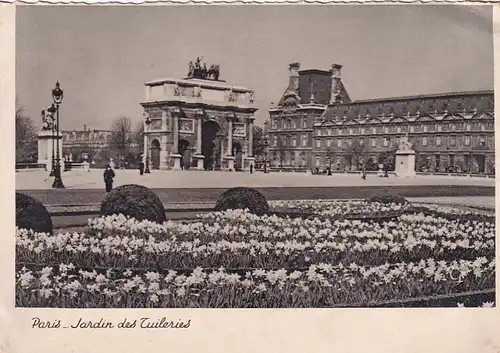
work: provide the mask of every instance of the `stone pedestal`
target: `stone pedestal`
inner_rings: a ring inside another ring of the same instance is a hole
[[[415,166],[415,150],[405,150],[403,151],[399,150],[396,152],[395,167],[395,173],[397,177],[416,177]]]
[[[61,171],[65,170],[64,169],[64,162],[62,146],[62,136],[59,132],[59,138],[49,130],[41,130],[38,134],[38,158],[37,163],[46,165],[46,171],[51,171],[52,167],[52,158],[53,144],[54,146],[54,158],[56,158],[56,154],[57,148],[56,143],[59,142],[59,155],[60,159]]]
[[[204,158],[206,158],[202,155],[196,155],[193,157],[197,160],[197,164],[196,169],[199,170],[204,170]]]
[[[182,156],[179,154],[173,154],[172,153],[171,158],[173,158],[174,163],[173,166],[173,170],[182,170],[181,166],[181,162]]]
[[[230,171],[234,171],[234,165],[235,157],[231,156],[227,156],[225,157],[227,164],[227,170]]]

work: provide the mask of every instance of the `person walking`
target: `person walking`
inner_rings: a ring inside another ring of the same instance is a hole
[[[365,180],[366,180],[366,168],[364,165],[362,168],[362,179]]]
[[[141,160],[139,163],[139,167],[140,175],[143,175],[144,173],[144,164]]]
[[[112,169],[110,165],[108,165],[104,172],[104,183],[105,181],[106,192],[110,192],[112,190],[113,178],[115,177],[115,173],[113,169]]]
[[[253,164],[250,164],[250,174],[253,174]]]

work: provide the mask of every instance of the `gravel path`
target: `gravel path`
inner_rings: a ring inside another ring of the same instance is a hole
[[[352,199],[365,198],[386,193],[396,194],[407,197],[444,197],[457,196],[461,197],[468,196],[495,196],[495,187],[482,187],[458,185],[435,185],[417,186],[403,185],[386,187],[376,186],[357,186],[307,187],[277,187],[257,188],[268,200],[305,199]],[[46,205],[77,205],[100,204],[106,195],[105,190],[89,190],[52,189],[48,190],[28,190],[22,192],[34,197]],[[185,189],[173,188],[171,189],[152,189],[164,203],[170,204],[190,202],[195,203],[211,201],[215,201],[227,188],[193,188]]]

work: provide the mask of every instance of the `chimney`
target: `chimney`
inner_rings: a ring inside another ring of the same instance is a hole
[[[331,69],[332,77],[331,91],[330,104],[338,103],[342,103],[341,100],[340,94],[341,80],[341,73],[342,65],[338,64],[333,64]]]
[[[289,64],[290,79],[289,77],[289,89],[287,90],[291,91],[298,92],[299,86],[299,75],[300,63],[297,62]]]

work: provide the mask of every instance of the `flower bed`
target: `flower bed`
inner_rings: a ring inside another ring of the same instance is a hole
[[[372,212],[402,212],[398,219],[389,221],[325,220],[320,216],[307,219],[272,216],[257,216],[242,210],[233,210],[202,215],[198,221],[191,223],[169,221],[160,225],[145,221],[141,222],[118,215],[89,220],[88,229],[82,233],[64,233],[53,235],[16,230],[17,293],[15,302],[20,306],[90,307],[307,307],[362,306],[434,295],[451,295],[471,291],[489,290],[495,286],[495,223],[484,219],[473,220],[458,216],[450,209],[433,209],[434,214],[454,216],[445,217],[412,212],[398,205],[372,206]],[[302,210],[308,207],[315,212],[331,215],[354,214],[367,205],[362,202],[347,204],[321,202],[305,203],[295,202],[296,209]]]
[[[309,216],[314,215],[331,218],[374,218],[398,215],[409,206],[407,205],[397,204],[393,203],[388,205],[376,202],[370,202],[362,200],[351,200],[347,202],[343,200],[334,201],[330,200],[282,200],[270,202],[270,206],[276,211],[285,213],[288,212],[292,214],[305,215]]]

